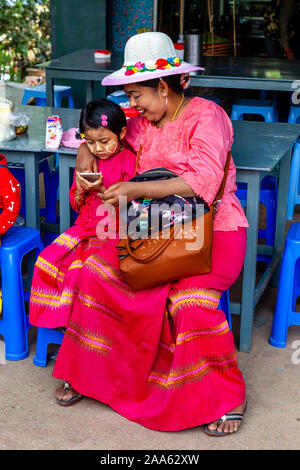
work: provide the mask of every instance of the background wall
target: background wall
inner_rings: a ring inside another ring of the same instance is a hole
[[[123,51],[126,42],[129,37],[135,34],[147,31],[151,31],[153,28],[153,0],[111,0],[110,5],[111,13],[111,49],[117,51]]]
[[[65,55],[80,49],[103,49],[107,47],[107,25],[109,20],[107,13],[107,4],[112,2],[104,0],[73,0],[50,0],[51,30],[51,36],[52,58],[54,58]],[[85,99],[85,82],[77,80],[64,80],[56,83],[67,84],[72,86],[76,107],[80,108],[84,105]],[[94,92],[95,96],[103,96],[103,91],[101,85],[94,83]]]

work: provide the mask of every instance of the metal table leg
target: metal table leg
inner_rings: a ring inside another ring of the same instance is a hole
[[[279,181],[278,194],[277,206],[276,221],[276,226],[274,247],[280,252],[280,261],[274,274],[272,280],[272,287],[278,287],[279,279],[280,276],[281,260],[284,248],[285,240],[285,232],[288,200],[287,195],[287,189],[289,185],[290,166],[292,149],[290,148],[289,150],[281,160],[280,163]]]
[[[247,232],[247,246],[244,265],[242,290],[241,313],[241,319],[240,342],[239,349],[245,352],[249,352],[251,348],[252,336],[253,319],[255,303],[254,297],[255,293],[256,275],[256,268],[257,248],[258,234],[259,212],[260,178],[260,171],[254,171],[240,170],[238,180],[248,183],[247,198],[247,218],[249,225]]]
[[[69,200],[70,180],[70,168],[75,168],[75,160],[76,156],[74,155],[60,154],[59,163],[59,187],[60,209],[60,234],[67,230],[70,226],[71,217],[70,216],[70,204]]]

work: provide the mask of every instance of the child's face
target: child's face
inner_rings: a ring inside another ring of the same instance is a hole
[[[121,144],[120,143],[117,135],[110,130],[101,126],[95,129],[89,128],[85,129],[84,133],[86,142],[89,149],[93,155],[100,159],[105,160],[110,158],[117,153],[120,149]],[[126,132],[126,128],[124,127],[121,132],[120,139],[124,139]]]

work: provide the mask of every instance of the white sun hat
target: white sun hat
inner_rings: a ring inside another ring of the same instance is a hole
[[[166,76],[178,74],[186,74],[193,71],[200,70],[204,70],[204,68],[190,64],[179,59],[176,55],[175,49],[172,41],[166,34],[159,32],[145,32],[131,37],[126,43],[124,53],[124,62],[122,68],[105,77],[102,81],[102,85],[110,86],[119,85],[144,81],[156,78],[162,78]]]

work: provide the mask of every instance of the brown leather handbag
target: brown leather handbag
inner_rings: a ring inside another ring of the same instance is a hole
[[[119,252],[120,268],[128,285],[135,291],[164,284],[188,277],[211,272],[211,258],[213,234],[213,223],[216,211],[223,195],[231,157],[231,152],[229,152],[227,158],[222,182],[217,195],[208,211],[198,217],[178,226],[174,225],[170,228],[166,239],[166,232],[160,231],[157,236],[145,239],[131,239],[128,234],[120,240],[117,246]]]

